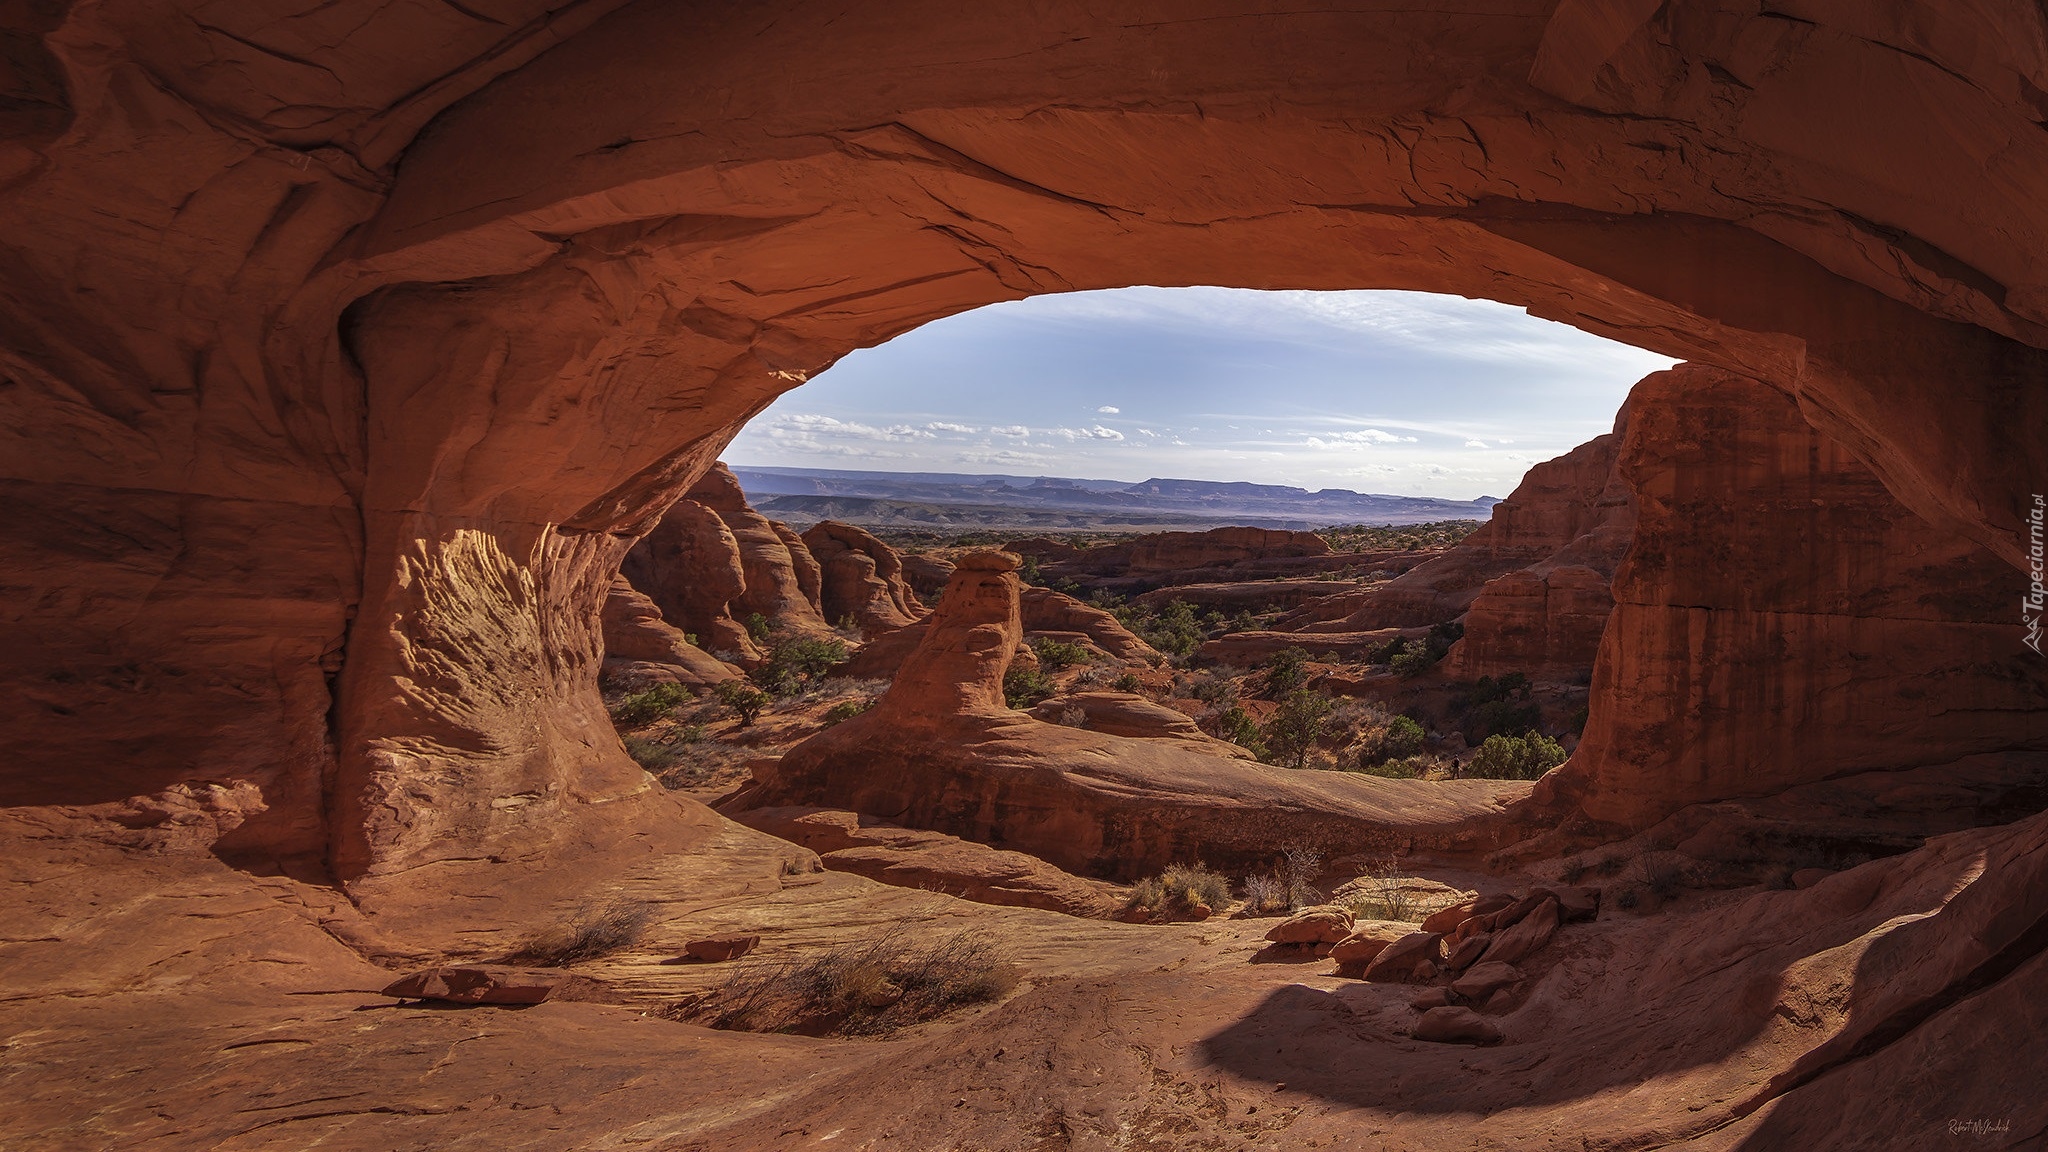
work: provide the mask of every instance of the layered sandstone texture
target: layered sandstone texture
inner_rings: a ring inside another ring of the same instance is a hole
[[[842,810],[1031,854],[1074,873],[1131,879],[1189,859],[1237,869],[1264,866],[1287,844],[1365,845],[1470,859],[1516,837],[1505,807],[1528,794],[1528,783],[1501,781],[1424,782],[1273,768],[1236,759],[1200,733],[1144,716],[1155,708],[1116,694],[1070,702],[1085,720],[1100,714],[1107,730],[1048,722],[1007,707],[1002,683],[1023,635],[1016,556],[991,552],[962,557],[918,644],[877,706],[798,745],[726,809],[805,806]]]
[[[902,561],[893,549],[863,529],[834,521],[821,521],[802,534],[802,539],[821,570],[820,603],[826,618],[836,623],[849,620],[865,632],[882,632],[906,626],[925,614],[924,606],[905,580]]]
[[[1769,794],[1830,778],[1951,763],[1972,755],[2006,753],[2039,761],[2048,750],[2048,667],[2016,641],[2013,569],[1976,543],[1908,511],[1841,442],[1810,427],[1791,398],[1768,384],[1690,364],[1639,384],[1617,464],[1639,508],[1633,545],[1614,583],[1617,605],[1602,640],[1584,742],[1547,788],[1572,797],[1596,821],[1639,827],[1686,804]]]
[[[626,579],[654,602],[665,620],[696,639],[697,646],[750,663],[762,656],[745,622],[756,614],[777,628],[800,633],[823,633],[829,630],[820,609],[824,587],[820,565],[803,541],[785,525],[765,518],[749,506],[735,478],[722,463],[716,463],[663,514],[658,524],[631,548],[621,566]]]

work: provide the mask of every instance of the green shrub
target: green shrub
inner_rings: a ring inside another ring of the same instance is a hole
[[[714,689],[715,697],[739,716],[742,727],[750,727],[771,700],[768,694],[745,680],[734,679],[722,682]]]
[[[1418,722],[1406,715],[1397,715],[1388,720],[1385,726],[1368,736],[1362,744],[1359,753],[1360,770],[1370,771],[1389,762],[1413,757],[1421,751],[1426,734]]]
[[[1038,669],[1015,665],[1006,673],[1003,686],[1006,703],[1013,709],[1024,710],[1053,695],[1058,687]]]
[[[1094,658],[1093,653],[1086,647],[1080,644],[1062,642],[1049,637],[1040,637],[1030,645],[1044,669],[1054,671],[1076,664],[1091,663]]]
[[[1468,744],[1478,745],[1495,734],[1517,735],[1536,728],[1541,721],[1540,707],[1533,703],[1516,703],[1503,698],[1482,703],[1468,710],[1462,720],[1460,730]]]
[[[682,759],[681,750],[665,742],[634,736],[625,736],[623,742],[628,755],[642,767],[651,773],[660,774],[676,766]]]
[[[1116,691],[1133,694],[1137,694],[1141,692],[1143,685],[1139,677],[1134,673],[1124,673],[1112,681],[1111,687]]]
[[[831,727],[857,716],[872,708],[877,701],[871,698],[843,700],[835,704],[823,714],[822,722],[825,727]]]
[[[1362,762],[1357,770],[1365,774],[1388,779],[1418,779],[1430,768],[1429,760],[1421,756],[1398,757],[1370,763]]]
[[[1321,693],[1298,688],[1286,696],[1278,708],[1258,731],[1268,753],[1267,762],[1302,769],[1316,744],[1329,729],[1329,716],[1336,706],[1332,700]]]
[[[742,622],[745,629],[751,638],[757,642],[763,642],[767,641],[772,631],[772,624],[766,616],[758,612],[749,614]]]
[[[630,728],[641,727],[660,719],[670,711],[690,699],[690,694],[678,684],[664,683],[624,697],[612,706],[610,713],[615,723]]]
[[[1155,649],[1170,655],[1184,657],[1192,653],[1205,637],[1192,605],[1176,598],[1157,611],[1145,606],[1123,606],[1114,610],[1121,622]]]
[[[1306,677],[1307,652],[1300,647],[1290,646],[1275,653],[1266,663],[1266,689],[1269,696],[1278,698],[1302,686]]]
[[[1405,679],[1418,676],[1434,667],[1464,634],[1463,624],[1452,622],[1433,625],[1426,636],[1420,639],[1408,641],[1388,660],[1391,671]]]
[[[1533,780],[1565,761],[1566,754],[1557,742],[1533,730],[1519,736],[1494,735],[1487,738],[1464,770],[1464,775],[1479,778]]]
[[[1204,907],[1212,913],[1222,911],[1231,900],[1229,881],[1225,876],[1196,864],[1168,866],[1159,876],[1141,881],[1134,886],[1125,906],[1128,911],[1141,909],[1170,918],[1185,918],[1196,914]]]
[[[1259,726],[1241,706],[1235,704],[1216,715],[1212,722],[1212,735],[1240,746],[1262,761],[1266,759],[1267,749],[1262,739]]]
[[[767,662],[749,675],[764,689],[779,696],[797,695],[824,677],[831,668],[849,659],[849,652],[844,640],[797,636],[785,640],[773,647]]]

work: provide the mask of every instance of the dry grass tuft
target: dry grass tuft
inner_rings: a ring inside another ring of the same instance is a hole
[[[738,970],[720,988],[700,998],[678,1002],[661,1011],[668,1018],[702,1022],[719,1029],[811,1035],[878,1036],[933,1019],[960,1008],[1001,998],[1017,986],[1015,969],[1001,958],[993,933],[974,929],[926,942],[910,942],[893,929],[875,938],[844,944],[822,954],[759,962]]]
[[[1198,914],[1198,909],[1207,908],[1206,914],[1223,912],[1231,902],[1230,883],[1224,875],[1196,864],[1168,866],[1158,877],[1143,880],[1133,887],[1125,905],[1127,911],[1143,910],[1172,919],[1185,919]]]
[[[538,933],[507,958],[508,962],[561,966],[603,957],[631,948],[641,940],[652,917],[652,909],[643,902],[611,900],[602,902],[588,901],[581,904],[564,920]]]

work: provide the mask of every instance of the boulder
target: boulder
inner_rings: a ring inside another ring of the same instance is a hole
[[[1027,634],[1072,632],[1082,634],[1096,647],[1117,661],[1152,663],[1161,657],[1151,646],[1131,632],[1111,613],[1047,588],[1028,586],[1020,588],[1020,614]]]
[[[1209,736],[1185,713],[1131,693],[1092,691],[1053,696],[1030,709],[1030,716],[1052,723],[1068,723],[1068,717],[1078,711],[1087,730],[1137,739],[1180,741],[1197,750],[1234,759],[1256,760],[1250,752],[1235,744]]]
[[[1539,905],[1508,927],[1495,933],[1489,946],[1482,956],[1482,963],[1514,964],[1533,954],[1546,945],[1559,926],[1559,905],[1557,899],[1545,897]]]
[[[735,932],[720,936],[707,936],[701,940],[693,940],[683,946],[683,954],[691,959],[713,964],[728,960],[736,960],[750,952],[762,942],[759,936]]]
[[[737,821],[817,852],[823,867],[894,885],[937,891],[978,903],[1043,909],[1099,919],[1115,914],[1119,903],[1111,886],[1072,875],[1025,853],[994,848],[937,832],[908,829],[852,812],[802,807],[760,808],[734,814]]]
[[[1349,933],[1334,945],[1329,956],[1340,965],[1340,974],[1359,975],[1385,949],[1414,932],[1413,926],[1405,923],[1377,920],[1355,922]]]
[[[1583,886],[1552,885],[1532,889],[1532,894],[1546,894],[1558,900],[1561,923],[1570,923],[1597,919],[1601,901],[1601,889],[1597,887]]]
[[[951,562],[936,556],[923,553],[907,553],[900,556],[905,581],[921,599],[936,601],[943,591],[954,570],[954,566]]]
[[[471,964],[438,966],[409,974],[383,988],[381,994],[397,998],[475,1005],[530,1005],[553,999],[599,999],[605,991],[603,983],[560,968],[528,968],[504,965]]]
[[[1369,981],[1399,983],[1422,983],[1435,979],[1441,967],[1441,934],[1413,930],[1383,949],[1366,968],[1364,978]]]
[[[1468,1008],[1457,1006],[1433,1007],[1424,1012],[1411,1031],[1413,1039],[1442,1043],[1494,1044],[1504,1037],[1499,1027]]]
[[[1301,909],[1268,930],[1264,938],[1277,944],[1296,945],[1337,944],[1350,936],[1356,917],[1350,909],[1340,905],[1318,905]]]
[[[1449,971],[1460,973],[1478,961],[1492,941],[1491,933],[1480,932],[1473,935],[1455,939],[1448,946],[1444,967]]]
[[[1508,963],[1496,961],[1488,961],[1473,966],[1449,984],[1450,991],[1466,1001],[1482,1002],[1496,991],[1520,983],[1525,977],[1521,970]]]
[[[1440,908],[1422,918],[1422,931],[1427,932],[1450,932],[1471,918],[1478,907],[1481,897],[1475,896],[1468,900],[1462,900],[1445,908]]]
[[[620,563],[620,573],[655,604],[665,622],[697,638],[695,645],[711,653],[729,653],[746,663],[759,657],[752,639],[730,613],[730,605],[745,590],[745,573],[737,541],[717,512],[687,497],[675,502]]]
[[[1441,986],[1427,988],[1409,1001],[1410,1007],[1419,1012],[1424,1012],[1449,1005],[1449,990]]]

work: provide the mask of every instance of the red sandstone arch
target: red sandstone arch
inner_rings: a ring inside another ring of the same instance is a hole
[[[2048,44],[2039,12],[1909,14],[1813,0],[1779,8],[1503,0],[1455,13],[1367,2],[1306,14],[1187,2],[1102,14],[1054,4],[1023,20],[932,4],[586,5],[550,17],[536,4],[489,20],[346,5],[299,18],[252,11],[217,24],[115,5],[75,12],[49,35],[16,103],[32,111],[0,157],[12,234],[1,272],[9,497],[19,525],[5,561],[23,639],[4,660],[25,767],[7,780],[10,802],[106,801],[196,779],[255,782],[268,809],[224,816],[223,853],[335,870],[367,903],[499,859],[546,863],[658,853],[705,836],[704,817],[656,793],[618,751],[595,695],[596,607],[623,548],[751,414],[843,353],[952,311],[1036,292],[1150,283],[1431,289],[1485,297],[1777,384],[1919,513],[2017,561],[2022,504],[2048,474],[2047,134]]]

